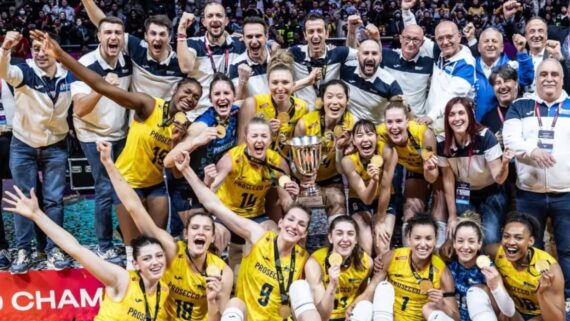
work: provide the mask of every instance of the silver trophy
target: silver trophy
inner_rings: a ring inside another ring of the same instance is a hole
[[[288,145],[290,146],[293,159],[293,162],[298,173],[304,176],[309,177],[316,176],[321,162],[322,139],[317,136],[305,136],[301,137],[295,137],[288,141]],[[322,196],[318,187],[315,183],[311,183],[309,186],[301,189],[298,199],[299,203],[303,204],[310,207],[321,207],[324,205]]]

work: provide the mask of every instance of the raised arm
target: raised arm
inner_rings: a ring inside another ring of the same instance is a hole
[[[0,52],[0,78],[5,80],[9,84],[14,87],[15,87],[21,84],[23,80],[23,74],[22,70],[18,67],[10,65],[11,55],[11,49],[17,44],[18,44],[22,36],[19,32],[14,31],[10,31],[6,33]]]
[[[256,108],[255,97],[249,97],[245,99],[239,111],[238,116],[238,127],[237,132],[238,140],[237,144],[241,144],[245,143],[245,129],[250,120],[255,116]]]
[[[333,309],[334,309],[334,302],[336,290],[338,283],[338,279],[340,275],[340,266],[331,266],[329,276],[331,280],[326,288],[323,282],[323,277],[321,268],[316,260],[309,258],[304,267],[306,279],[310,287],[317,310],[321,316],[322,320],[329,320]]]
[[[221,319],[222,312],[230,298],[233,285],[234,274],[231,268],[226,265],[223,270],[222,277],[206,277],[206,295],[208,311],[207,316],[208,314],[207,321],[220,321]]]
[[[341,163],[343,172],[346,176],[348,180],[349,185],[357,194],[360,200],[367,205],[371,205],[374,201],[377,194],[379,190],[380,173],[380,168],[373,166],[369,166],[368,170],[371,175],[371,179],[367,185],[359,174],[355,171],[355,167],[352,161],[349,156],[344,156]]]
[[[127,271],[116,265],[99,258],[96,254],[80,245],[79,243],[71,234],[51,220],[45,213],[40,210],[34,188],[30,192],[31,197],[26,197],[19,188],[15,186],[16,195],[6,190],[4,201],[13,207],[6,207],[4,210],[16,213],[31,220],[58,246],[82,265],[109,289],[113,292],[111,297],[116,297],[118,293],[125,293],[128,284],[129,276]]]
[[[100,153],[100,159],[106,170],[112,183],[114,189],[118,197],[125,208],[132,218],[137,227],[141,233],[158,239],[164,248],[168,264],[172,262],[176,255],[178,249],[176,243],[170,234],[156,225],[143,205],[139,197],[124,179],[116,167],[111,157],[111,143],[101,141],[97,143],[97,149]]]
[[[184,159],[176,159],[176,167],[184,176],[189,183],[200,202],[206,210],[213,214],[225,224],[230,230],[249,242],[253,245],[265,233],[265,229],[255,222],[240,216],[228,209],[213,192],[206,186],[189,166],[189,154],[183,151]]]
[[[565,320],[566,310],[565,311],[564,290],[564,279],[559,263],[554,263],[547,272],[543,273],[539,282],[539,286],[537,292],[537,297],[544,320],[561,321]]]
[[[432,302],[437,308],[452,318],[457,321],[461,320],[458,309],[456,300],[455,295],[451,296],[445,296],[446,293],[455,293],[455,286],[453,278],[451,274],[447,268],[445,268],[442,273],[441,277],[440,282],[441,289],[432,289],[428,291],[428,296],[431,300],[432,297],[439,297],[433,293],[441,291],[445,295],[436,303]]]
[[[437,155],[435,154],[436,148],[436,139],[434,135],[429,128],[424,132],[424,145],[422,148],[430,147],[434,153],[430,159],[424,160],[424,178],[427,182],[431,184],[435,182],[439,176],[439,172]]]
[[[103,78],[93,71],[82,65],[67,53],[54,41],[46,33],[36,30],[30,32],[32,39],[43,42],[43,49],[45,53],[57,59],[77,77],[88,85],[95,91],[107,97],[123,107],[134,110],[139,118],[143,120],[149,116],[154,108],[155,99],[147,94],[139,93],[129,92],[110,84]]]
[[[105,16],[104,12],[100,9],[94,1],[95,0],[82,0],[82,2],[84,6],[91,23],[97,27],[99,26],[100,20],[102,20]]]
[[[190,13],[184,12],[182,16],[178,27],[177,34],[177,43],[176,52],[178,59],[180,69],[184,74],[190,75],[193,71],[195,67],[196,54],[193,50],[189,50],[187,38],[183,37],[186,35],[187,28],[194,23],[195,19],[194,15]]]
[[[175,167],[175,159],[180,155],[182,151],[186,151],[191,154],[194,150],[201,146],[207,145],[210,141],[215,140],[217,136],[216,129],[211,127],[207,127],[205,123],[201,122],[195,122],[188,128],[187,133],[188,133],[181,142],[174,146],[172,150],[168,153],[164,160],[164,167],[171,168]]]

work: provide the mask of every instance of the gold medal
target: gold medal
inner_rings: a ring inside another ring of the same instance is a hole
[[[371,158],[370,163],[371,164],[375,166],[380,167],[383,165],[383,160],[382,156],[378,155],[375,155]]]
[[[476,260],[476,265],[481,269],[486,268],[484,267],[489,267],[491,266],[491,262],[490,258],[486,255],[479,255]]]
[[[290,120],[289,114],[285,112],[281,112],[277,115],[277,119],[280,121],[281,125],[288,124]]]
[[[174,116],[174,122],[175,122],[181,125],[185,125],[189,121],[185,113],[183,112],[177,112]]]
[[[225,127],[221,125],[218,125],[215,127],[217,132],[217,137],[220,138],[224,138],[226,135],[226,131]]]
[[[431,289],[433,289],[433,284],[431,280],[427,279],[422,279],[419,283],[420,291],[425,294],[426,293]]]
[[[543,259],[539,259],[541,260],[537,260],[535,264],[535,269],[540,273],[544,273],[550,270],[550,264],[547,260]]]
[[[221,271],[219,267],[215,265],[211,264],[213,265],[208,265],[206,269],[206,275],[212,277],[217,276],[221,276]]]
[[[340,138],[343,135],[344,131],[343,127],[339,125],[337,125],[336,127],[335,125],[334,131],[334,135],[336,138]]]
[[[285,185],[290,182],[291,182],[291,178],[287,175],[283,175],[279,177],[278,181],[279,185],[281,188],[285,188]]]
[[[279,306],[279,316],[284,320],[289,319],[287,318],[291,317],[291,309],[289,305],[283,304]]]
[[[323,107],[323,102],[322,98],[317,98],[315,101],[315,109],[319,110],[320,109]]]
[[[335,252],[334,252],[332,253],[331,253],[328,259],[329,264],[332,266],[339,266],[342,264],[343,260],[342,256],[339,254]]]
[[[333,140],[334,133],[332,131],[328,130],[326,130],[324,134],[325,145],[329,143],[329,142]]]
[[[425,161],[431,158],[434,154],[431,147],[429,146],[427,146],[427,147],[421,150],[421,158]]]

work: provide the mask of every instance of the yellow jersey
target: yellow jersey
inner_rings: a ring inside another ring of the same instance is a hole
[[[536,261],[541,260],[546,260],[551,264],[556,263],[556,261],[551,255],[546,252],[536,248],[532,247],[533,253],[529,267],[522,270],[516,269],[513,265],[506,257],[502,245],[497,252],[495,259],[495,264],[499,272],[503,278],[503,282],[509,294],[514,300],[517,311],[523,314],[530,315],[541,315],[541,311],[537,296],[537,290],[541,274],[534,268]]]
[[[345,318],[346,314],[346,310],[360,293],[361,284],[366,281],[371,271],[370,266],[370,258],[364,251],[360,260],[363,266],[363,270],[357,270],[353,263],[347,268],[342,270],[339,278],[339,282],[336,290],[333,310],[329,319],[338,319]],[[329,283],[328,266],[327,260],[329,252],[329,248],[321,248],[313,253],[311,256],[320,266],[323,277],[323,283],[326,289]]]
[[[94,320],[95,321],[136,321],[145,320],[146,311],[145,306],[145,296],[139,284],[140,278],[136,271],[129,271],[129,282],[127,290],[123,299],[117,302],[113,301],[105,294],[98,313]],[[166,300],[170,292],[162,280],[158,284],[157,289],[153,295],[146,295],[151,319],[160,314]],[[157,306],[157,298],[159,291],[160,286],[160,300]],[[158,305],[159,309],[157,315],[155,309]]]
[[[279,308],[281,304],[280,288],[277,278],[277,271],[275,263],[274,246],[277,235],[274,231],[267,231],[252,247],[250,253],[244,257],[241,263],[240,271],[247,271],[244,273],[239,273],[236,289],[237,296],[244,301],[247,309],[248,320],[257,321],[283,321],[279,316]],[[289,274],[293,272],[292,282],[302,279],[304,265],[308,257],[308,253],[300,245],[295,245],[294,249],[295,253],[295,261],[292,270],[290,268],[291,260],[291,256],[285,257],[280,257],[283,279],[286,286],[289,279]]]
[[[308,113],[307,103],[302,99],[295,97],[290,97],[292,102],[292,107],[288,113],[289,115],[289,122],[281,125],[277,136],[273,138],[272,150],[278,151],[283,156],[287,156],[289,152],[290,146],[285,144],[293,135],[296,124],[301,117]],[[262,94],[254,96],[256,107],[256,115],[262,116],[266,120],[277,118],[277,112],[272,100],[271,94]]]
[[[378,140],[383,142],[385,144],[393,147],[397,153],[398,157],[398,163],[403,166],[409,171],[420,174],[423,174],[423,161],[421,157],[421,150],[424,146],[424,135],[428,128],[425,124],[419,124],[414,121],[408,121],[408,140],[405,146],[400,146],[392,144],[388,135],[388,131],[386,126],[384,123],[377,126],[377,130]]]
[[[307,136],[314,136],[327,137],[331,138],[324,141],[322,148],[322,161],[317,174],[316,182],[319,183],[335,177],[339,175],[336,166],[336,150],[333,137],[335,135],[331,132],[327,132],[326,135],[323,131],[324,123],[321,127],[321,115],[324,111],[318,110],[311,112],[302,117],[305,127]],[[355,122],[354,116],[350,112],[346,111],[338,125],[342,126],[347,130],[352,130]]]
[[[358,152],[354,152],[354,153],[348,155],[349,159],[353,162],[355,172],[361,177],[364,182],[367,187],[371,179],[367,171],[367,169],[364,165],[361,160],[360,154]],[[349,187],[349,198],[354,198],[359,199],[358,193],[350,186]],[[378,191],[375,197],[376,198],[378,198],[380,189],[378,189]]]
[[[128,134],[125,146],[117,160],[116,165],[119,171],[131,188],[143,188],[153,186],[163,182],[163,159],[171,149],[171,141],[173,125],[166,126],[162,126],[164,114],[163,110],[168,108],[169,104],[166,104],[164,100],[155,97],[155,106],[150,116],[142,122],[134,120],[131,125]]]
[[[228,151],[232,161],[232,168],[216,192],[217,195],[224,204],[234,212],[243,217],[252,218],[262,215],[265,211],[265,197],[267,192],[272,185],[281,174],[269,166],[279,168],[282,157],[276,152],[271,150],[267,150],[266,162],[271,166],[254,164],[249,160],[246,154],[246,145],[244,144],[235,147]]]
[[[421,292],[418,279],[415,275],[411,267],[411,250],[409,247],[399,248],[394,250],[387,273],[388,280],[393,286],[395,290],[394,317],[395,321],[403,320],[410,321],[423,321],[422,307],[429,302],[427,294]],[[431,255],[431,263],[422,270],[416,272],[421,279],[431,279],[434,288],[440,288],[440,282],[441,276],[446,267],[442,259],[435,255]]]
[[[170,293],[161,314],[163,318],[158,320],[195,321],[207,321],[207,314],[208,308],[206,298],[206,282],[204,276],[193,271],[188,263],[186,254],[187,244],[183,241],[178,241],[178,253],[165,273],[162,279],[169,289]],[[206,258],[206,266],[215,265],[222,271],[226,266],[225,262],[220,258],[214,254],[208,252]]]

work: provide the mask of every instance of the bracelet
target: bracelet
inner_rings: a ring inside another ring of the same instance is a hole
[[[177,39],[186,39],[187,37],[187,35],[182,33],[177,33]]]

